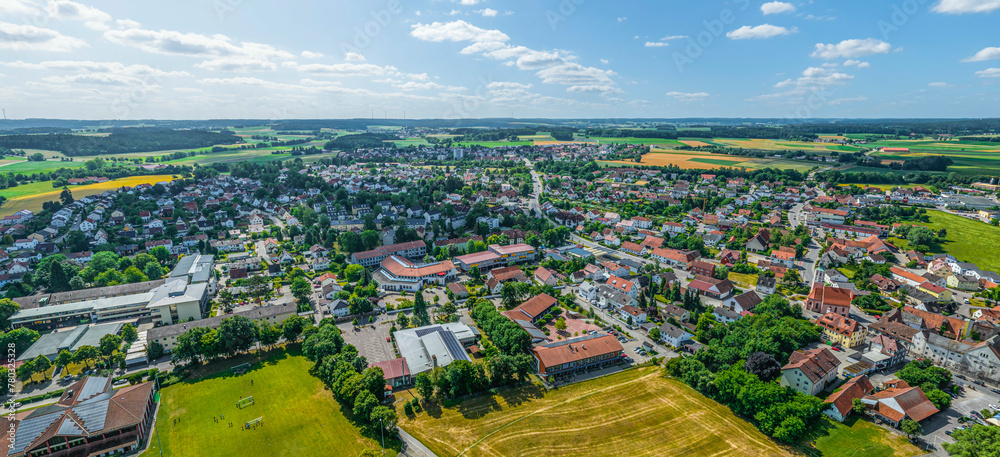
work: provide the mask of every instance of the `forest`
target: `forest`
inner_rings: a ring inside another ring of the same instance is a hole
[[[196,130],[174,130],[155,128],[115,128],[100,131],[111,133],[107,136],[87,136],[59,133],[39,135],[30,135],[24,134],[0,136],[0,147],[15,149],[35,149],[61,152],[68,156],[87,156],[107,154],[115,154],[209,147],[220,144],[233,144],[242,142],[241,138],[231,133],[218,133]]]
[[[400,139],[396,135],[377,133],[361,133],[363,134],[348,135],[340,136],[324,144],[324,149],[331,150],[354,150],[366,148],[394,148],[395,144],[387,141],[396,140]]]

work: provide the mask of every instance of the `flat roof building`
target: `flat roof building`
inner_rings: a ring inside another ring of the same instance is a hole
[[[400,354],[405,360],[412,377],[437,367],[444,367],[457,360],[463,360],[470,361],[465,349],[476,341],[479,335],[473,328],[460,322],[455,323],[439,324],[397,331],[394,335]]]

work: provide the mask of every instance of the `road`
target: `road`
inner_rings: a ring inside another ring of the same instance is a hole
[[[648,343],[663,357],[669,360],[680,355],[658,342],[654,341],[642,330],[629,330],[628,333],[632,337],[632,341],[623,344],[626,350],[625,354],[634,359],[639,363],[649,360],[649,356],[641,356],[635,352],[635,348],[643,346],[644,343]],[[610,325],[619,325],[625,329],[626,323],[611,315],[606,311],[599,307],[592,304],[586,299],[578,295],[578,289],[574,286],[569,286],[564,290],[579,298],[576,302],[585,308],[593,310],[596,315]]]
[[[407,432],[400,428],[398,431],[401,439],[404,444],[404,448],[398,455],[412,457],[437,457],[430,449],[425,446],[418,440]]]

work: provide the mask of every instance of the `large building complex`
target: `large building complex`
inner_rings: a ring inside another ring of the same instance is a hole
[[[536,252],[534,248],[527,244],[522,243],[502,246],[494,244],[488,246],[488,250],[481,252],[455,257],[456,266],[463,271],[470,271],[473,267],[477,268],[481,271],[486,271],[496,267],[518,264],[534,260],[536,256]]]
[[[401,357],[405,359],[410,375],[415,376],[423,372],[429,371],[436,367],[444,367],[457,360],[470,360],[465,348],[475,343],[479,336],[478,332],[467,324],[457,323],[439,324],[397,331],[394,335]]]
[[[367,267],[374,267],[380,264],[388,257],[393,255],[416,259],[422,258],[427,254],[426,243],[422,240],[408,242],[379,247],[372,250],[354,253],[349,258],[349,263],[358,264]]]
[[[535,359],[537,373],[542,376],[557,375],[574,372],[584,372],[590,369],[595,369],[618,363],[624,349],[618,340],[612,335],[597,333],[537,346],[532,349],[532,355]]]
[[[212,256],[195,255],[182,258],[166,280],[160,280],[21,298],[18,303],[23,307],[9,319],[13,327],[27,327],[43,331],[90,322],[103,322],[152,316],[154,323],[167,325],[183,320],[200,319],[206,310],[209,299],[215,288]]]
[[[273,325],[282,323],[289,317],[295,315],[297,310],[295,303],[288,303],[277,305],[271,305],[256,307],[248,311],[236,312],[232,314],[212,317],[188,322],[182,322],[170,325],[152,328],[146,332],[146,339],[148,343],[156,342],[162,346],[165,352],[169,352],[177,345],[177,337],[185,332],[194,328],[217,328],[224,319],[236,316],[243,316],[255,321],[266,322]]]
[[[383,291],[416,291],[428,284],[444,285],[449,281],[453,281],[457,276],[457,272],[451,260],[422,264],[418,264],[406,258],[392,255],[382,261],[379,270],[374,273],[373,277]]]
[[[8,439],[3,439],[0,450],[6,457],[41,457],[107,456],[136,450],[149,433],[155,412],[154,383],[148,382],[113,390],[111,378],[97,377],[87,377],[69,386],[57,403],[17,413],[9,423]]]

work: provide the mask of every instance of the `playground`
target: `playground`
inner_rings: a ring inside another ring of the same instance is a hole
[[[143,456],[159,456],[162,447],[163,456],[213,455],[221,457],[253,455],[269,456],[327,455],[333,449],[340,455],[358,455],[365,449],[381,450],[379,443],[365,436],[349,420],[350,411],[342,408],[318,379],[308,373],[311,363],[296,347],[288,350],[276,349],[261,357],[251,356],[214,362],[195,370],[206,374],[171,385],[161,389],[161,402],[149,448]],[[387,450],[387,455],[396,455],[394,451]]]

